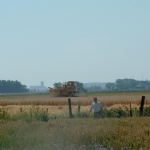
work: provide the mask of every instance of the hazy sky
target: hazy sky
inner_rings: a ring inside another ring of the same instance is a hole
[[[33,85],[39,85],[41,81],[44,81],[45,86],[53,86],[53,83],[58,82],[63,82],[73,80],[84,83],[91,82],[115,82],[116,79],[133,78],[137,80],[150,80],[150,0],[64,0],[0,0],[0,80],[17,80],[28,86]]]

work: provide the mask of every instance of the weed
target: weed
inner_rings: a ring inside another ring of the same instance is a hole
[[[69,149],[76,150],[114,150],[141,149],[139,148],[150,149],[149,142],[149,135],[150,121],[145,117],[134,117],[132,118],[124,118],[120,119],[116,118],[105,118],[97,120],[90,118],[63,119],[59,118],[60,119],[52,120],[52,119],[47,122],[33,121],[29,123],[25,121],[17,120],[19,121],[11,121],[1,122],[0,130],[0,149],[13,149],[11,150],[19,149],[23,149],[30,150],[39,149],[48,150],[46,149],[55,150],[59,149],[64,150],[71,150]]]

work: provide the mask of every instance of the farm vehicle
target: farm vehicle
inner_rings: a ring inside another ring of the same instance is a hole
[[[50,96],[57,97],[75,97],[77,92],[77,83],[79,82],[75,81],[69,81],[67,82],[66,82],[62,85],[58,87],[54,88],[50,88],[49,86],[49,92]]]

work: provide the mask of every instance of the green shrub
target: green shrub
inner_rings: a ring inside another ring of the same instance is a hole
[[[88,118],[88,116],[87,112],[79,112],[75,114],[75,117],[82,118]]]
[[[0,110],[0,119],[8,121],[10,120],[15,121],[20,120],[24,120],[28,122],[34,121],[39,120],[37,121],[47,122],[51,119],[62,118],[69,118],[69,114],[68,113],[59,115],[50,116],[48,113],[48,112],[42,110],[38,107],[32,106],[32,108],[28,111],[30,112],[24,111],[19,112],[16,114],[9,114],[8,112]],[[119,107],[120,108],[114,108],[109,110],[109,109],[104,108],[102,112],[102,118],[118,118],[129,117],[130,110],[127,108],[123,109]],[[91,118],[93,117],[93,113],[90,114],[90,117],[87,112],[75,112],[77,113],[73,114],[74,118]],[[150,116],[150,107],[145,107],[143,112],[143,116]],[[135,108],[133,109],[132,110],[132,116],[139,117],[139,109]]]
[[[149,107],[145,107],[143,112],[143,116],[150,116],[150,105]]]

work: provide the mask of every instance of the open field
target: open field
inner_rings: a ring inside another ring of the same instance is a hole
[[[83,97],[75,97],[71,98],[72,104],[72,111],[74,115],[75,115],[73,119],[69,119],[68,106],[68,98],[57,98],[51,97],[47,94],[33,95],[10,95],[0,96],[0,149],[5,150],[76,150],[137,150],[150,150],[150,106],[150,92],[134,92],[132,93],[106,93],[90,94]],[[93,112],[89,117],[87,114],[90,108],[89,107],[95,95],[104,107],[103,115],[101,119],[93,120]],[[142,95],[146,96],[145,104],[148,108],[145,113],[144,117],[140,117],[138,112]],[[133,112],[133,118],[129,117],[127,107],[128,109],[131,101],[132,107],[135,112]],[[120,109],[123,113],[121,118],[117,118],[116,114]],[[82,106],[81,107],[81,114],[78,114],[78,105]],[[20,108],[22,111],[21,113]]]
[[[85,96],[77,97],[71,97],[73,105],[77,105],[80,104],[84,105],[88,105],[93,101],[93,97],[97,97],[99,101],[101,101],[105,106],[115,104],[121,103],[124,104],[129,102],[136,103],[139,101],[140,101],[142,95],[146,96],[146,100],[148,104],[150,99],[150,91],[148,92],[144,92],[145,91],[141,92],[116,92],[100,93],[86,94]],[[46,94],[27,95],[1,95],[0,98],[0,105],[27,105],[31,104],[38,105],[47,105],[54,106],[63,105],[67,105],[67,99],[69,98],[63,97],[50,97],[48,93]]]
[[[44,111],[47,111],[48,108],[48,113],[53,114],[60,114],[68,112],[68,98],[64,97],[51,97],[47,94],[38,94],[36,95],[12,95],[0,96],[0,109],[5,110],[10,113],[16,113],[20,111],[20,107],[23,110],[29,111],[33,106],[37,106]],[[76,112],[78,108],[77,108],[79,104],[81,107],[81,111],[87,112],[89,111],[89,107],[93,100],[93,97],[96,96],[103,106],[103,108],[108,108],[108,109],[112,108],[123,107],[121,108],[128,107],[128,109],[130,105],[130,101],[132,104],[132,108],[139,108],[141,97],[143,95],[146,97],[145,102],[145,106],[149,106],[150,104],[150,92],[132,92],[126,93],[128,92],[123,92],[117,93],[119,92],[116,92],[112,93],[105,93],[87,94],[86,96],[82,97],[72,97],[71,99],[73,112]]]

